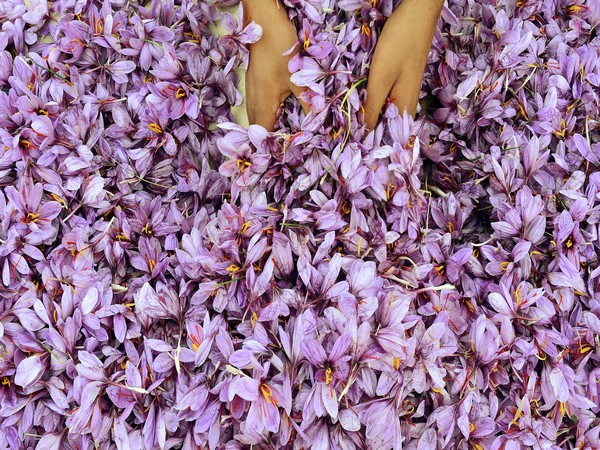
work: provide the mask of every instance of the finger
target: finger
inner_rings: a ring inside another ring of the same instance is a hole
[[[277,112],[283,100],[292,93],[286,92],[282,87],[273,86],[273,82],[261,82],[257,83],[252,79],[247,87],[248,91],[247,104],[247,108],[249,116],[249,124],[256,124],[260,125],[269,131],[274,131],[277,116]]]
[[[272,102],[269,98],[268,93],[264,93],[265,89],[264,86],[268,84],[261,77],[257,77],[252,68],[250,63],[246,76],[246,108],[248,116],[248,124],[258,124],[270,131],[273,131],[277,106],[273,107]]]
[[[246,75],[245,86],[245,94],[246,110],[249,124],[255,123],[256,117],[256,111],[255,104],[256,106],[254,91],[254,87],[250,76]]]
[[[398,78],[391,90],[390,99],[397,107],[400,115],[402,115],[405,110],[414,117],[419,99],[421,87],[421,79],[416,76],[408,74]]]
[[[373,129],[376,125],[384,104],[387,98],[393,83],[389,75],[384,72],[386,70],[379,64],[373,64],[369,76],[367,88],[367,97],[363,106],[364,112],[364,120],[368,129]]]
[[[293,83],[290,82],[290,88],[292,92],[298,100],[302,107],[306,115],[310,112],[310,105],[303,100],[302,101],[301,94],[307,90],[307,88],[301,87],[298,86]]]
[[[277,112],[280,104],[278,96],[269,95],[268,93],[262,92],[262,95],[259,95],[254,102],[254,120],[250,124],[256,124],[260,125],[269,131],[274,131],[277,116]]]

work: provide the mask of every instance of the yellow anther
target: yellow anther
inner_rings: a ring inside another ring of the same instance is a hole
[[[240,172],[245,172],[248,168],[252,166],[252,163],[248,161],[240,159],[237,160],[237,165]]]
[[[366,36],[370,36],[371,34],[371,29],[367,23],[365,21],[361,26],[361,34],[363,34]]]
[[[163,131],[159,124],[154,122],[148,125],[147,126],[148,129],[157,134],[162,134],[163,132]]]
[[[304,50],[307,50],[309,48],[310,44],[310,38],[307,33],[306,31],[304,34],[303,42],[303,46]]]
[[[521,289],[520,285],[515,292],[515,302],[517,306],[520,305],[520,304],[522,300]]]
[[[38,213],[33,213],[29,212],[26,217],[26,222],[29,223],[36,223],[40,216],[40,214]]]
[[[226,270],[231,273],[234,274],[241,270],[241,267],[234,263],[233,262]]]
[[[95,23],[95,33],[97,34],[101,34],[103,33],[104,27],[103,19],[97,19]]]
[[[386,189],[386,195],[387,201],[390,201],[393,197],[397,189],[398,188],[394,185],[390,184],[389,183]]]
[[[120,242],[123,241],[130,241],[130,240],[123,232],[119,232],[115,237],[116,240]]]
[[[194,335],[190,335],[190,339],[192,340],[192,346],[194,351],[197,351],[200,345],[200,343]]]
[[[272,389],[266,384],[261,384],[259,389],[263,397],[272,404],[276,406],[277,402],[272,395],[273,393]]]
[[[152,230],[149,223],[146,223],[144,227],[141,230],[141,232],[146,234],[150,236],[152,235]]]
[[[343,214],[347,215],[348,214],[350,213],[352,208],[350,202],[346,201],[344,201],[344,202],[341,209]]]

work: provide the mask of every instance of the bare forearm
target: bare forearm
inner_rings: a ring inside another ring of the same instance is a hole
[[[245,22],[253,21],[262,27],[262,38],[249,46],[250,54],[249,66],[246,75],[246,93],[248,117],[251,124],[259,124],[269,130],[273,130],[276,120],[276,113],[281,103],[293,92],[297,97],[303,90],[291,83],[288,65],[292,55],[285,53],[296,45],[298,39],[296,30],[289,18],[281,0],[243,0]]]
[[[277,24],[288,20],[287,13],[285,9],[279,0],[242,0],[243,7],[245,12],[245,20],[247,21],[252,20],[263,28],[263,39],[277,39],[277,31],[276,26]]]
[[[444,1],[445,0],[403,0],[386,25],[387,29],[412,45],[415,52],[415,57],[421,59],[427,59],[433,37]],[[402,45],[405,43],[399,40],[398,45]]]
[[[409,113],[414,115],[419,99],[421,83],[437,23],[443,4],[443,0],[402,0],[401,4],[387,21],[377,44],[370,71],[365,108],[366,125],[370,128],[375,126],[378,116],[387,97],[397,106],[401,113],[406,109]]]
[[[428,17],[436,22],[441,12],[442,7],[444,3],[444,0],[403,0],[397,9],[405,8],[409,8],[423,15]]]
[[[401,110],[405,108],[414,116],[419,98],[421,84],[431,45],[444,0],[404,0],[390,19],[392,27],[396,28],[399,45],[408,45],[399,63],[399,78],[392,95],[396,103]]]

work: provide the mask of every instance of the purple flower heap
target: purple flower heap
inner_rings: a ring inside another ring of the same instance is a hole
[[[600,158],[600,6],[599,2],[450,0],[443,12],[424,82],[422,107],[415,122],[388,105],[379,127],[367,135],[359,121],[368,67],[380,30],[398,2],[387,0],[289,0],[285,2],[299,32],[299,54],[290,62],[294,82],[307,88],[303,96],[312,109],[306,116],[295,101],[285,102],[277,133],[235,125],[229,109],[241,103],[236,71],[248,62],[245,45],[259,39],[261,29],[220,11],[212,1],[174,3],[58,2],[0,2],[0,178],[4,186],[0,199],[0,449],[301,449],[533,449],[600,448],[600,316],[599,288]],[[217,38],[211,30],[221,17],[229,34]]]

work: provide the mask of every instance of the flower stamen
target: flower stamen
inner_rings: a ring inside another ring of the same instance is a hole
[[[147,126],[148,129],[157,134],[162,134],[163,132],[163,131],[159,124],[155,122],[148,125]]]
[[[243,173],[250,167],[252,166],[252,163],[248,161],[240,159],[237,160],[237,165],[240,172]]]
[[[261,384],[260,387],[260,391],[264,398],[273,405],[277,405],[277,401],[273,398],[272,391],[272,389],[266,384]]]
[[[365,22],[361,25],[361,29],[360,30],[362,35],[369,36],[371,35],[371,29],[367,23]]]
[[[328,386],[333,379],[333,372],[331,368],[331,367],[328,366],[326,369],[325,374],[325,381]]]
[[[234,263],[225,269],[229,272],[231,272],[232,275],[240,271],[241,269],[241,267]]]
[[[36,223],[40,217],[40,214],[38,213],[33,213],[29,212],[26,217],[26,223]]]
[[[443,262],[435,267],[435,271],[441,276],[442,276],[445,274],[446,268],[445,264]]]
[[[149,223],[146,223],[144,227],[141,230],[141,232],[148,235],[148,236],[152,236],[152,230]]]
[[[192,346],[194,351],[197,351],[200,345],[200,343],[194,335],[190,335],[190,339],[192,340]]]

